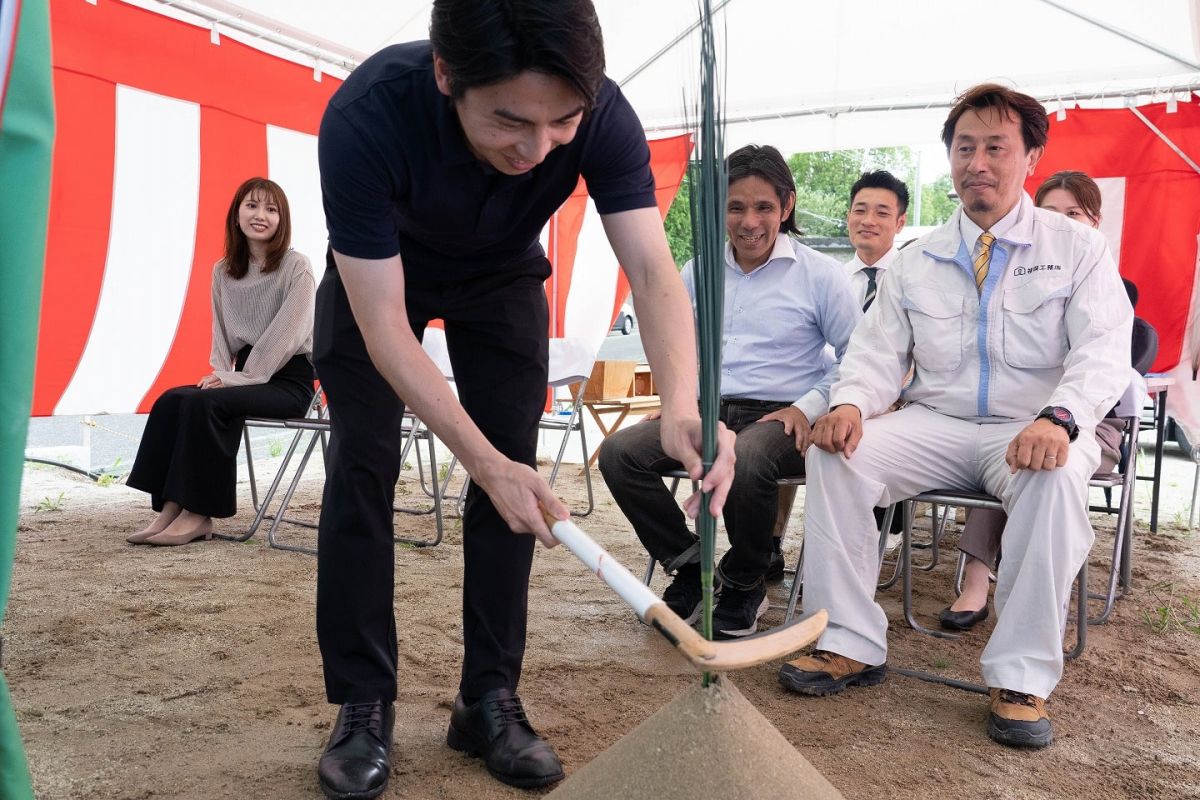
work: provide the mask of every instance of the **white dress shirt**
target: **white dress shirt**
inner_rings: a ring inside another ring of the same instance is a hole
[[[828,394],[840,360],[861,313],[861,302],[856,302],[841,264],[782,233],[765,263],[746,274],[736,262],[730,245],[726,243],[721,386],[721,397],[792,402],[811,422],[828,411]],[[683,268],[682,277],[695,309],[693,262]]]
[[[854,256],[844,264],[844,269],[849,279],[854,296],[858,300],[860,307],[865,301],[866,291],[868,284],[868,276],[862,270],[868,267],[859,257],[856,251]],[[876,263],[870,266],[877,268],[876,279],[876,287],[882,279],[883,274],[894,262],[899,252],[898,248],[893,245]]]

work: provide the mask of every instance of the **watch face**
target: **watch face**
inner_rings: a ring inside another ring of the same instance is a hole
[[[1072,422],[1072,417],[1069,411],[1064,408],[1059,407],[1055,407],[1052,411],[1053,416],[1058,420],[1067,423]]]

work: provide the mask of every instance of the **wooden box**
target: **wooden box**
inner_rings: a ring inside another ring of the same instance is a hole
[[[648,364],[639,364],[635,369],[633,391],[633,396],[649,396],[657,394],[652,373]]]
[[[584,402],[593,402],[632,396],[635,370],[637,361],[597,360],[594,365],[584,393]]]

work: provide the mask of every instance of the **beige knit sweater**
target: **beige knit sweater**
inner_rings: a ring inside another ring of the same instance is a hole
[[[277,270],[263,275],[260,266],[252,263],[243,279],[235,280],[226,272],[223,259],[214,265],[212,284],[213,329],[211,359],[214,374],[226,386],[265,384],[293,355],[304,354],[311,360],[315,294],[315,278],[308,258],[294,250],[288,250]],[[242,372],[233,371],[235,356],[247,343],[253,347]]]

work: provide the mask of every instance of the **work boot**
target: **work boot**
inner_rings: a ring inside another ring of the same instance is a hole
[[[811,654],[783,664],[778,678],[785,688],[804,695],[823,696],[839,693],[849,686],[857,685],[869,686],[881,683],[886,676],[886,664],[871,666],[828,651],[816,650]]]
[[[1051,724],[1045,711],[1045,699],[1033,695],[1000,688],[989,688],[991,702],[986,731],[991,739],[1007,746],[1039,749],[1050,745],[1053,740]]]

